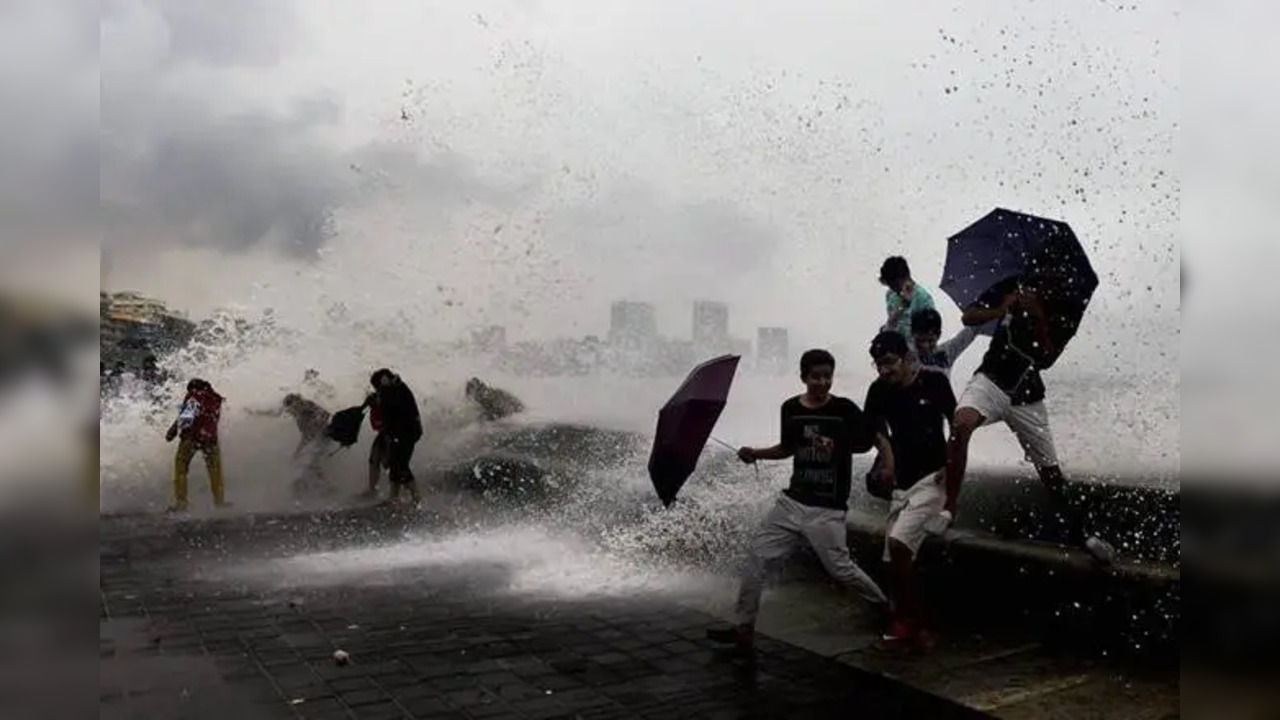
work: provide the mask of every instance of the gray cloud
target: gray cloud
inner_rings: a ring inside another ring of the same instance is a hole
[[[411,147],[380,143],[347,150],[337,148],[325,133],[339,128],[345,109],[340,101],[324,95],[301,97],[280,110],[255,109],[231,91],[239,69],[270,70],[284,59],[299,37],[295,3],[246,0],[213,3],[172,0],[148,4],[113,0],[104,7],[101,139],[101,213],[104,257],[108,268],[115,251],[178,244],[238,251],[265,244],[294,257],[310,257],[329,238],[334,210],[360,204],[379,191],[411,192],[416,209],[442,212],[469,202],[510,204],[516,196],[479,178],[465,159],[451,155],[423,159]]]
[[[276,112],[236,110],[246,106],[221,90],[217,75],[249,64],[268,68],[281,60],[299,34],[292,5],[241,0],[227,4],[173,0],[149,5],[113,0],[103,14],[104,33],[101,156],[101,215],[106,263],[114,250],[179,243],[237,251],[267,243],[292,256],[307,257],[327,241],[335,208],[352,208],[375,197],[393,195],[411,207],[415,229],[428,231],[434,218],[444,227],[448,214],[475,203],[512,211],[539,189],[534,181],[499,182],[481,177],[466,157],[443,152],[424,159],[409,145],[380,141],[349,150],[335,149],[324,134],[340,126],[345,108],[333,97],[307,96]],[[761,255],[777,240],[727,205],[683,206],[636,184],[570,212],[560,225],[566,232],[557,240],[585,253],[596,269],[613,265],[629,245],[644,245],[643,259],[682,254],[684,274],[759,264]],[[620,223],[602,229],[616,211],[629,213]]]

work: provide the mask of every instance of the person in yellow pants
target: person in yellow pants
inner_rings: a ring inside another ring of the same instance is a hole
[[[220,507],[225,506],[225,494],[221,463],[220,447],[217,443],[205,444],[193,439],[180,439],[175,456],[173,480],[174,490],[174,503],[171,509],[176,512],[185,512],[188,508],[188,481],[190,464],[198,452],[202,454],[208,472],[211,492],[215,506]]]
[[[203,455],[209,475],[211,493],[216,507],[222,507],[226,505],[222,472],[218,427],[223,399],[208,382],[200,379],[192,379],[187,386],[187,392],[178,417],[166,433],[166,442],[179,437],[179,444],[175,455],[173,483],[174,487],[174,504],[168,509],[172,512],[185,512],[188,508],[188,475],[191,462],[198,451]]]

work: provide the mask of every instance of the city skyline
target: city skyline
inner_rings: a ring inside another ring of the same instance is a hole
[[[574,373],[602,363],[630,366],[640,372],[674,373],[700,358],[729,353],[740,355],[752,366],[773,373],[790,366],[791,338],[787,327],[757,326],[737,337],[731,330],[731,304],[717,300],[698,299],[685,304],[685,332],[664,333],[658,322],[655,302],[617,299],[610,303],[609,325],[605,333],[549,338],[513,338],[504,324],[477,325],[460,337],[442,341],[460,350],[531,369],[538,366],[563,367]],[[100,341],[105,349],[131,337],[135,352],[163,351],[171,342],[150,342],[168,334],[184,336],[197,326],[212,323],[212,318],[193,322],[160,300],[135,291],[103,292],[102,296],[103,326]],[[176,321],[188,332],[167,332]]]

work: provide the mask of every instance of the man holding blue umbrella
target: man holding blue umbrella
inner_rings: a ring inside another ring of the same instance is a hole
[[[1059,504],[1066,506],[1073,542],[1081,543],[1097,561],[1109,565],[1115,552],[1107,542],[1095,536],[1085,537],[1083,511],[1070,505],[1051,430],[1040,371],[1052,366],[1076,331],[1098,280],[1072,230],[1064,223],[998,209],[950,239],[942,287],[964,310],[961,321],[968,327],[985,327],[993,336],[981,363],[959,399],[949,443],[944,512],[954,518],[972,434],[979,427],[1003,421],[1014,433],[1027,456]]]

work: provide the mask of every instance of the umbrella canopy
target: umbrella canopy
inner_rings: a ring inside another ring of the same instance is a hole
[[[693,472],[716,423],[726,404],[728,395],[740,358],[736,355],[726,355],[706,361],[694,368],[680,387],[660,411],[648,468],[654,487],[665,506],[670,506],[682,486]]]
[[[942,280],[939,286],[962,308],[970,306],[995,285],[1014,279],[1023,286],[1033,288],[1046,306],[1055,353],[1052,358],[1043,358],[1042,369],[1051,366],[1076,331],[1099,280],[1071,227],[1063,222],[998,208],[950,238]],[[989,335],[995,328],[989,325],[982,330]]]

